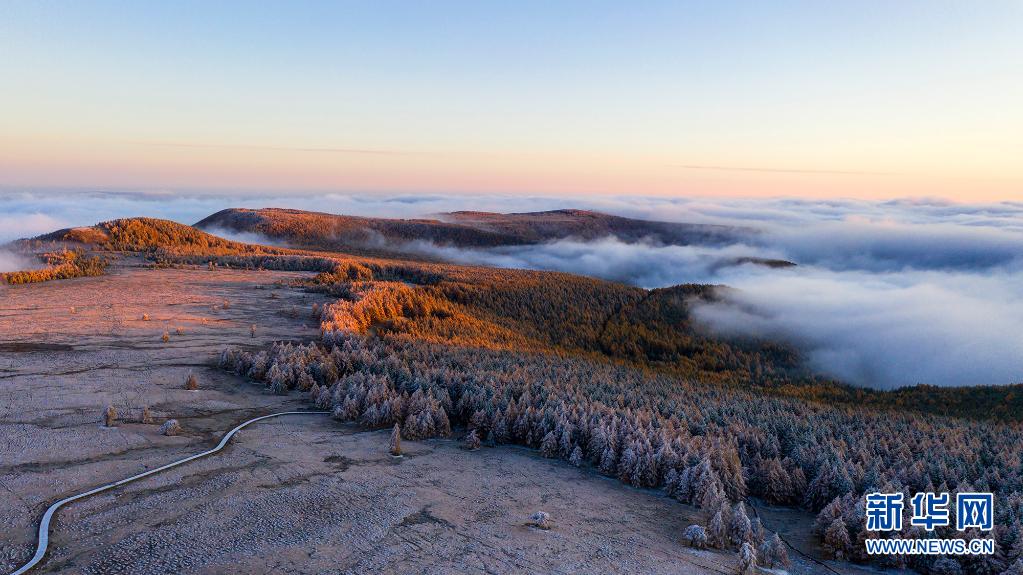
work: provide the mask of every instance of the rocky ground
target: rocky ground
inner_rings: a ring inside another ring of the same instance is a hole
[[[454,439],[404,443],[405,457],[395,458],[387,453],[388,431],[365,431],[319,415],[297,415],[258,423],[246,429],[220,454],[75,503],[60,511],[54,524],[50,552],[39,573],[117,574],[205,573],[729,573],[735,568],[733,555],[683,547],[679,536],[686,525],[707,519],[656,492],[635,489],[523,449],[507,447],[467,452]],[[309,407],[297,394],[282,398],[211,367],[223,346],[264,346],[274,340],[309,340],[319,333],[309,311],[324,298],[289,284],[301,275],[283,272],[188,269],[147,269],[123,260],[109,276],[0,288],[0,525],[0,572],[8,572],[32,555],[38,518],[51,501],[209,448],[232,426],[255,415]],[[551,514],[556,528],[546,532],[527,525],[529,516],[539,509]],[[185,432],[175,438],[158,434],[158,425],[168,418],[178,418]],[[102,410],[112,403],[123,420],[115,429],[101,426]],[[794,555],[794,572],[818,572],[821,568]],[[196,374],[200,390],[184,390],[187,375]],[[151,425],[137,420],[147,405],[155,418]]]

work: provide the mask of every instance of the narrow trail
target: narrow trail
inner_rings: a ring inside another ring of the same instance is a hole
[[[50,505],[42,517],[38,531],[38,541],[35,555],[27,562],[9,575],[22,575],[40,563],[43,559],[48,548],[50,524],[54,515],[61,507],[80,499],[121,486],[219,452],[225,447],[235,434],[247,426],[259,421],[286,415],[330,414],[330,411],[291,411],[270,414],[250,419],[238,425],[226,433],[216,447],[145,472],[134,475],[60,500]]]

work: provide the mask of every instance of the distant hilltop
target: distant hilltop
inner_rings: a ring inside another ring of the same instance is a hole
[[[650,221],[616,216],[593,211],[570,209],[508,214],[474,211],[460,211],[437,214],[431,219],[399,219],[350,216],[277,208],[253,209],[233,208],[220,211],[196,223],[195,227],[209,231],[224,231],[259,234],[273,240],[297,247],[328,249],[350,248],[352,244],[380,242],[405,242],[421,240],[458,247],[479,248],[531,244],[570,238],[585,240],[613,237],[626,242],[647,241],[662,245],[725,244],[756,233],[754,229],[717,225]]]

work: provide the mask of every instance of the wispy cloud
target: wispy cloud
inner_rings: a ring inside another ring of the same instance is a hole
[[[335,154],[370,155],[408,155],[414,153],[407,151],[382,149],[327,147],[287,146],[255,145],[239,144],[199,143],[159,141],[130,141],[129,144],[152,147],[176,148],[211,149],[228,149],[262,151],[301,152]]]
[[[892,176],[900,174],[893,172],[871,171],[814,169],[780,168],[737,166],[703,165],[673,164],[672,167],[694,170],[726,171],[735,172],[785,173],[799,174],[856,175]]]

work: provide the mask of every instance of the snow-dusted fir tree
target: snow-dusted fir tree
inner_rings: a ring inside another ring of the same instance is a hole
[[[728,530],[724,513],[727,508],[723,506],[713,516],[708,526],[708,533],[710,544],[715,547],[722,548],[726,547],[728,543]]]
[[[481,445],[481,441],[477,433],[476,429],[472,429],[465,437],[465,448],[469,450],[476,450],[480,449]]]
[[[750,543],[746,542],[741,545],[738,551],[738,560],[737,573],[740,575],[756,575],[758,571],[756,551]]]
[[[824,550],[833,558],[839,560],[845,560],[849,555],[851,543],[847,528],[841,517],[834,520],[827,528],[824,533],[823,542]]]
[[[765,539],[758,552],[758,556],[761,565],[770,568],[787,568],[790,564],[786,546],[778,534],[774,535]]]
[[[576,446],[571,453],[569,460],[570,464],[576,467],[581,467],[583,463],[584,459],[582,451],[580,447]]]
[[[544,436],[542,441],[540,451],[542,456],[549,458],[554,458],[558,456],[559,448],[558,438],[552,430]]]
[[[745,510],[745,506],[741,501],[735,504],[729,524],[729,539],[733,545],[738,546],[744,543],[753,543],[752,530],[751,522]]]
[[[390,437],[389,448],[390,454],[394,456],[402,456],[401,439],[401,432],[399,423],[395,423]]]
[[[941,557],[935,561],[930,570],[930,575],[963,575],[963,570],[960,564],[956,559],[949,557]]]

